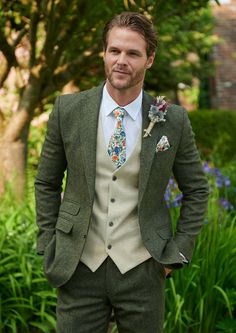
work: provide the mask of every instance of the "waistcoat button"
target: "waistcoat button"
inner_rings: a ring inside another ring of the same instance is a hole
[[[116,201],[114,200],[116,199],[112,198],[109,200],[113,203]]]
[[[109,249],[113,248],[111,247],[113,246],[109,244],[107,247]]]
[[[109,226],[113,226],[114,224],[111,220],[109,223]]]
[[[113,181],[116,181],[117,179],[116,175],[115,177],[114,175],[112,178]]]

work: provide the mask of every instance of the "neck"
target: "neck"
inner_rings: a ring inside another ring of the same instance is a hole
[[[137,86],[139,87],[132,87],[132,90],[130,89],[119,90],[112,87],[108,81],[107,82],[106,86],[109,94],[113,99],[119,106],[124,106],[129,104],[135,100],[139,95],[142,88],[143,87]]]

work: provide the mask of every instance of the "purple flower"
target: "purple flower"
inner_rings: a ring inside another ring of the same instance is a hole
[[[233,206],[226,198],[220,198],[219,201],[220,205],[226,210],[233,210],[234,207]]]
[[[165,200],[168,208],[173,208],[181,206],[182,202],[182,197],[183,197],[182,193],[179,192],[177,184],[174,178],[170,178],[164,197]]]
[[[204,172],[207,173],[212,174],[213,172],[212,168],[211,167],[209,162],[205,161],[203,165]]]
[[[203,165],[204,172],[209,175],[208,176],[209,180],[210,178],[210,184],[215,184],[215,186],[219,189],[220,189],[219,193],[223,194],[226,189],[224,188],[231,186],[231,182],[229,177],[228,176],[224,176],[220,170],[221,169],[215,168],[217,167],[212,166],[210,162],[205,161]],[[175,208],[181,206],[183,197],[183,194],[179,192],[178,186],[174,178],[170,178],[164,197],[165,200],[168,208]],[[219,204],[226,210],[233,210],[234,208],[230,201],[223,197],[222,196],[219,200]],[[214,186],[212,186],[213,191],[214,190]]]
[[[225,176],[224,179],[224,184],[227,188],[228,187],[231,185],[231,182],[228,176]]]

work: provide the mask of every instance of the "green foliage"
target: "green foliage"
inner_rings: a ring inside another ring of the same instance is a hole
[[[16,204],[10,191],[8,192],[0,203],[0,333],[33,332],[35,328],[39,328],[39,332],[49,333],[55,326],[55,307],[56,297],[55,293],[48,285],[42,271],[42,258],[36,255],[35,245],[36,233],[34,207],[34,203],[32,199],[22,205]]]
[[[231,181],[231,185],[227,190],[227,194],[228,200],[232,203],[235,208],[236,206],[236,160],[233,161],[233,162],[228,165],[227,166],[227,167],[222,168],[224,175],[229,176]]]
[[[203,157],[209,159],[213,160],[214,163],[219,166],[222,166],[236,159],[236,151],[235,147],[236,137],[236,112],[229,111],[211,110],[200,110],[198,111],[190,112],[189,115],[193,129],[195,133],[196,141],[201,152]]]
[[[221,192],[213,178],[209,173],[209,182],[211,185],[211,191],[209,200],[207,216],[200,235],[197,241],[193,259],[191,265],[183,270],[177,271],[173,274],[173,279],[167,282],[166,295],[166,323],[165,321],[166,332],[183,333],[213,333],[217,332],[234,333],[235,321],[233,314],[236,309],[236,272],[234,268],[236,264],[236,250],[235,246],[236,238],[236,218],[234,213],[227,212],[219,203]]]
[[[155,63],[148,76],[147,87],[155,91],[161,91],[176,90],[179,82],[191,85],[193,77],[197,77],[201,79],[209,76],[213,69],[208,60],[207,56],[215,43],[214,38],[212,33],[213,25],[211,12],[206,3],[193,1],[185,2],[184,6],[182,2],[177,3],[174,1],[166,1],[164,5],[163,3],[154,7],[153,12],[154,21],[156,24],[159,35],[159,43],[157,51]]]

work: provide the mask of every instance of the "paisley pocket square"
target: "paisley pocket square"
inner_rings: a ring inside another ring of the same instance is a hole
[[[159,152],[165,151],[169,149],[170,147],[170,146],[167,136],[162,136],[158,143],[157,142],[156,149],[156,153]]]

